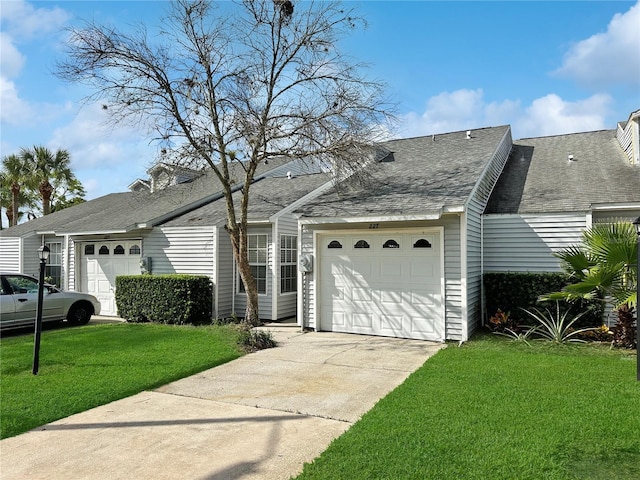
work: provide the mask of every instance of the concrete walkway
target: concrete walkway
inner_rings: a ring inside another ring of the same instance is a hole
[[[144,392],[61,420],[18,436],[0,441],[0,476],[3,480],[156,479],[287,479],[301,472],[304,463],[312,461],[378,401],[440,349],[443,345],[421,341],[321,332],[301,333],[297,327],[268,326],[280,347],[250,354],[231,362],[151,391]]]

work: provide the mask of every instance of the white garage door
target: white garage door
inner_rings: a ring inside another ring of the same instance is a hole
[[[117,312],[115,298],[115,278],[120,275],[133,275],[140,274],[141,241],[105,241],[82,243],[79,248],[82,256],[80,278],[81,291],[92,294],[97,297],[101,304],[101,315],[116,316]]]
[[[443,293],[442,250],[440,232],[435,230],[409,232],[343,234],[339,232],[319,236],[319,284],[320,330],[441,341],[445,336],[445,327]]]

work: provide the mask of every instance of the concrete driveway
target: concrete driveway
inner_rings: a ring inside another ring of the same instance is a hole
[[[61,420],[18,436],[0,441],[0,476],[3,480],[72,479],[287,479],[300,473],[305,462],[310,462],[375,404],[443,346],[430,342],[323,332],[301,333],[297,327],[265,326],[279,343],[279,348],[260,351],[152,391],[144,392]]]

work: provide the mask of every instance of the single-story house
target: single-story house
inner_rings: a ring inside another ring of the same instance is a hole
[[[342,192],[329,191],[297,209],[305,270],[299,279],[298,319],[300,326],[323,330],[434,340],[466,340],[482,321],[482,273],[492,271],[560,271],[559,262],[551,253],[581,241],[581,232],[593,222],[635,218],[640,215],[640,166],[638,160],[638,111],[617,129],[512,141],[509,126],[390,141],[382,145],[390,152],[373,173],[368,187],[344,187]]]
[[[150,273],[182,273],[206,275],[211,278],[214,286],[213,311],[215,317],[226,317],[236,312],[243,314],[244,293],[235,271],[229,235],[224,231],[226,205],[216,179],[211,172],[189,178],[186,184],[164,180],[164,188],[145,190],[135,181],[134,191],[107,195],[4,230],[0,234],[0,270],[37,274],[39,266],[36,250],[44,243],[52,250],[46,273],[60,287],[94,294],[100,301],[103,315],[118,315],[115,300],[115,278],[119,275]],[[253,183],[250,216],[252,224],[251,240],[260,292],[261,316],[265,319],[275,319],[295,316],[296,301],[297,229],[296,219],[288,212],[302,198],[331,185],[331,178],[317,165],[299,161],[292,162],[279,158],[260,166]],[[157,168],[151,172],[167,175],[167,168]],[[147,183],[158,186],[159,182],[152,179]],[[238,169],[238,178],[242,179],[242,172]]]
[[[280,319],[295,315],[301,328],[433,340],[467,340],[483,321],[482,273],[497,271],[558,271],[560,267],[552,253],[580,241],[581,232],[593,223],[618,218],[632,219],[640,215],[639,110],[615,129],[512,141],[509,125],[382,142],[367,169],[337,183],[322,168],[276,159],[263,166],[254,183],[249,214],[252,269],[258,280],[261,318]],[[63,287],[93,293],[101,299],[104,313],[116,315],[113,289],[116,275],[141,273],[143,268],[153,273],[188,273],[209,275],[214,285],[214,314],[219,317],[244,313],[245,300],[225,229],[225,203],[206,172],[179,171],[190,183],[171,184],[172,167],[163,164],[148,171],[159,178],[132,183],[133,192],[112,194],[0,232],[0,270],[36,272],[39,264],[34,251],[44,242],[53,250],[48,271]]]
[[[389,152],[362,182],[354,182],[326,192],[297,209],[301,242],[301,259],[308,265],[299,281],[298,321],[301,326],[313,329],[442,341],[446,339],[465,340],[480,323],[482,256],[481,216],[512,149],[511,129],[509,125],[430,136],[389,141],[381,145]]]

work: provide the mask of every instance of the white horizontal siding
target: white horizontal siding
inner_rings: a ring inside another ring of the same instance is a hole
[[[313,271],[308,273],[303,273],[299,271],[298,288],[298,324],[304,327],[314,329],[316,328],[315,286],[316,286],[316,259],[314,255],[314,232],[303,227],[301,237],[299,240],[299,257],[305,255],[309,255],[313,257]]]
[[[463,323],[462,275],[461,252],[461,237],[460,218],[457,216],[445,217],[437,224],[444,226],[444,262],[445,284],[445,313],[446,339],[459,341],[465,339],[466,327]]]
[[[217,271],[217,282],[216,286],[217,304],[216,316],[219,318],[225,318],[231,316],[234,312],[233,308],[234,298],[235,279],[234,274],[234,263],[232,246],[229,234],[222,228],[218,228],[216,240],[217,249],[216,253]]]
[[[559,261],[552,254],[569,246],[580,244],[582,231],[586,228],[586,215],[575,214],[555,215],[511,215],[483,215],[484,247],[484,271],[517,272],[552,272],[561,270]]]
[[[143,247],[142,256],[152,258],[152,274],[183,274],[204,275],[210,277],[213,281],[214,275],[213,249],[214,241],[214,234],[213,227],[193,227],[189,228],[179,227],[157,227],[143,237]]]
[[[20,238],[16,237],[0,237],[0,271],[11,272],[21,272],[21,246],[22,242]]]
[[[278,218],[276,225],[277,241],[275,252],[277,256],[276,265],[274,269],[275,275],[274,286],[273,290],[275,298],[274,304],[275,318],[282,319],[292,317],[296,315],[297,307],[297,292],[290,292],[282,294],[280,291],[281,275],[281,257],[280,252],[282,235],[291,235],[297,237],[298,233],[297,228],[297,219],[290,215],[284,215]]]
[[[42,245],[42,237],[39,235],[34,235],[22,239],[22,246],[21,253],[22,257],[21,262],[21,272],[33,276],[38,277],[39,273],[39,265],[38,250]]]

